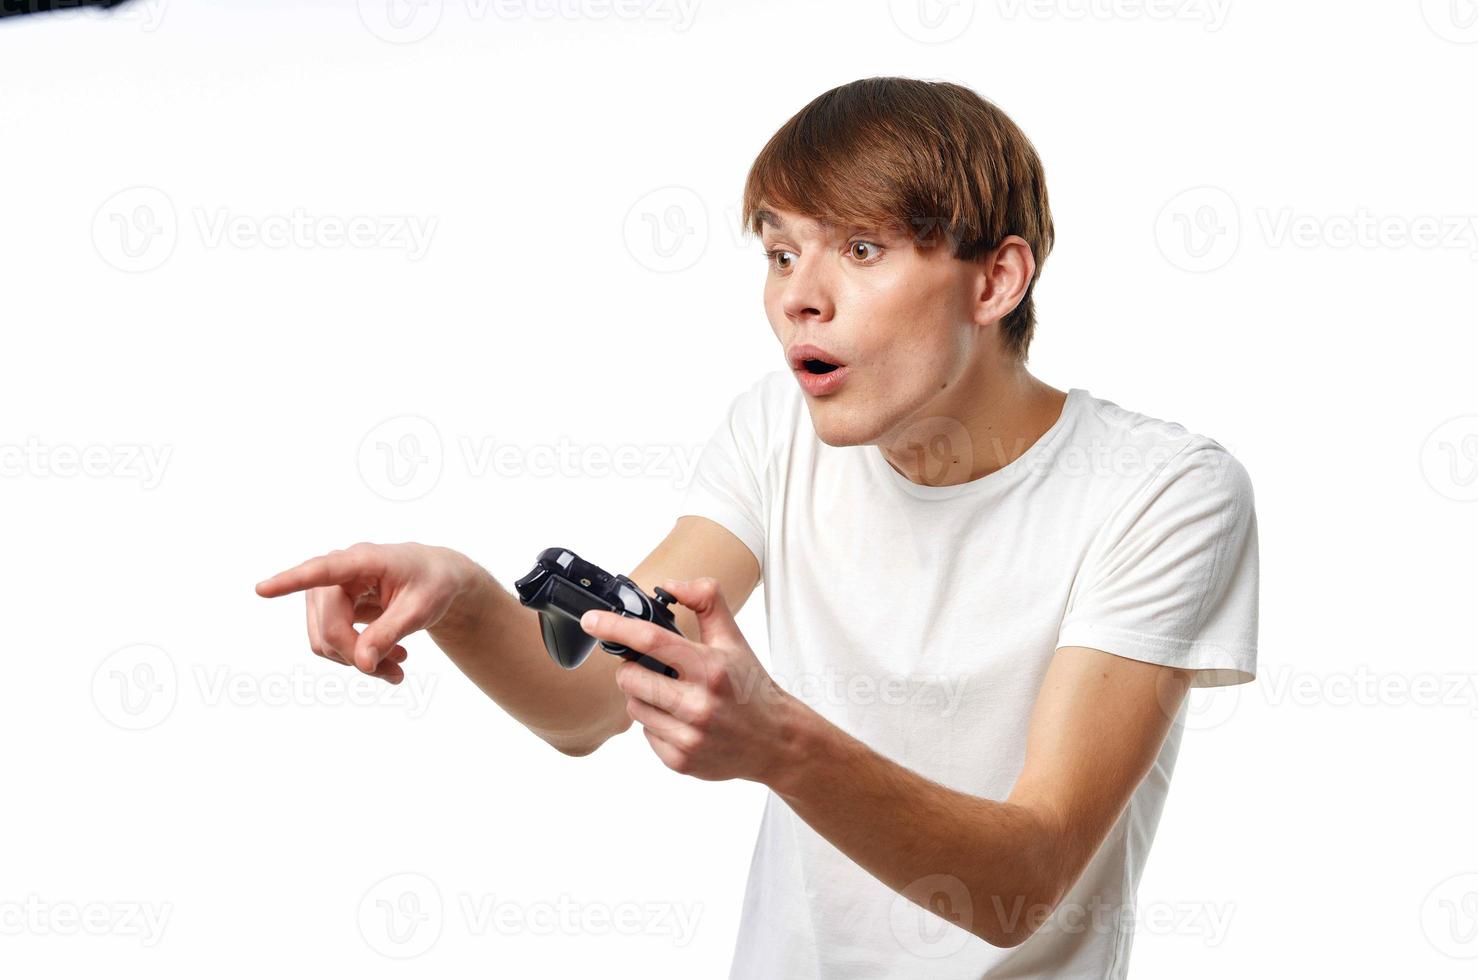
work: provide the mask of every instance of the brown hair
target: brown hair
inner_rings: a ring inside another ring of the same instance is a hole
[[[1024,362],[1036,324],[1032,289],[1053,243],[1054,234],[1042,165],[1033,145],[1011,119],[996,106],[962,85],[900,77],[869,77],[835,87],[812,100],[775,133],[752,164],[743,193],[742,219],[746,229],[759,236],[767,208],[782,208],[822,222],[910,228],[916,248],[947,242],[957,259],[974,260],[993,250],[1007,235],[1019,235],[1029,243],[1037,266],[1019,305],[1000,321],[1007,351]]]

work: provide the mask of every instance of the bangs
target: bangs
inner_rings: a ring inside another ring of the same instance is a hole
[[[879,228],[913,240],[916,248],[946,242],[963,259],[988,250],[1008,234],[1004,220],[988,220],[1003,211],[993,196],[993,183],[978,172],[991,156],[1007,149],[956,111],[934,91],[872,78],[822,94],[781,127],[757,156],[747,177],[741,217],[747,230],[758,237],[768,212],[782,208],[830,226]]]
[[[744,193],[743,216],[747,230],[761,236],[764,223],[779,224],[775,211],[789,211],[817,222],[827,229],[860,228],[876,229],[902,238],[912,238],[938,228],[937,210],[923,205],[917,192],[910,192],[884,176],[896,168],[878,154],[862,155],[858,147],[842,145],[824,138],[809,145],[825,147],[824,152],[802,151],[799,141],[767,147],[753,167]]]

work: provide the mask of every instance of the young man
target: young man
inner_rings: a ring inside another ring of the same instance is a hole
[[[679,669],[675,680],[607,655],[566,674],[544,654],[536,617],[471,560],[443,548],[365,544],[310,560],[257,586],[263,596],[307,589],[313,651],[398,683],[405,635],[422,627],[491,697],[557,748],[581,756],[637,721],[656,755],[673,770],[706,779],[750,778],[771,788],[754,856],[732,976],[748,978],[915,977],[1121,977],[1127,969],[1137,887],[1178,750],[1187,688],[1246,682],[1255,674],[1258,558],[1252,489],[1245,470],[1219,443],[1072,388],[1065,392],[1038,381],[1024,367],[1035,321],[1030,293],[1054,238],[1041,165],[1031,143],[999,109],[957,84],[871,77],[825,92],[784,125],[755,160],[744,194],[745,221],[766,247],[765,310],[787,364],[740,393],[708,445],[673,531],[630,577],[674,593],[682,636],[613,614],[587,613],[586,632],[645,652]],[[731,616],[763,579],[773,675],[759,663]]]

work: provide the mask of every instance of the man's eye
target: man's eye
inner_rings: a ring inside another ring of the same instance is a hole
[[[882,251],[882,247],[874,243],[865,241],[858,241],[851,244],[849,248],[853,257],[865,262],[871,257],[864,251],[859,255],[859,250],[871,249],[874,250],[874,256]]]
[[[790,266],[779,263],[779,256],[794,254],[782,249],[770,249],[765,252],[766,257],[770,264],[781,271],[786,271]]]

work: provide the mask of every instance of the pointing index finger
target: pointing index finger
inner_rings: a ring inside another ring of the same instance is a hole
[[[254,588],[260,597],[277,597],[309,588],[342,584],[361,574],[362,570],[346,552],[336,552],[310,559],[259,582]]]

